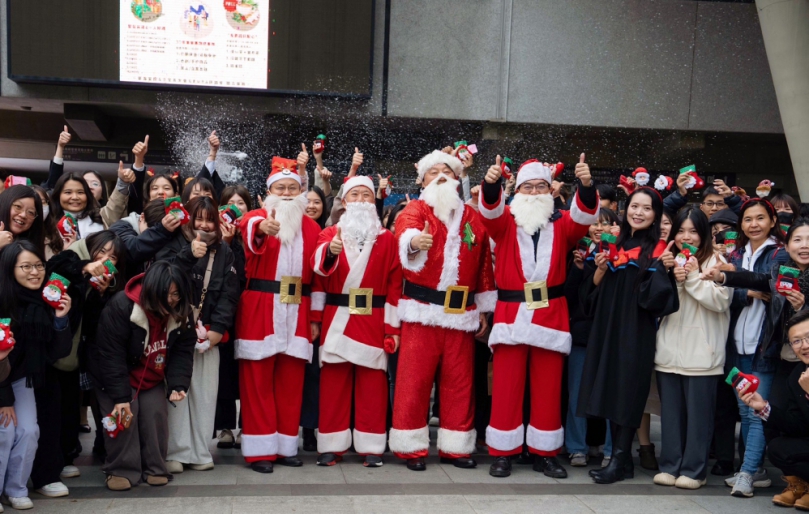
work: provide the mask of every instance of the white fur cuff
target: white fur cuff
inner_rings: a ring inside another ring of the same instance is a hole
[[[455,431],[442,428],[438,428],[438,433],[437,446],[439,450],[445,453],[464,455],[472,454],[475,450],[476,435],[476,431],[473,429],[467,432]]]
[[[564,442],[564,429],[562,428],[552,431],[541,431],[530,425],[528,425],[526,436],[526,442],[530,448],[542,451],[553,451],[561,448]]]
[[[426,450],[429,448],[429,429],[426,424],[423,428],[408,430],[402,430],[391,428],[389,438],[389,445],[392,452],[403,454],[408,454]]]

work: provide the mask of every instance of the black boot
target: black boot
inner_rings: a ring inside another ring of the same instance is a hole
[[[652,444],[648,445],[641,445],[638,450],[640,461],[640,465],[645,469],[655,471],[659,470],[658,463],[655,456],[655,446]]]
[[[303,450],[309,452],[317,451],[317,440],[315,434],[315,430],[310,428],[303,428]]]
[[[624,480],[625,478],[625,469],[627,454],[622,452],[618,453],[614,451],[612,458],[608,466],[605,468],[598,470],[591,475],[595,483],[602,484],[609,484]]]
[[[258,461],[250,464],[251,469],[257,472],[262,473],[273,473],[273,463],[270,461]]]
[[[416,458],[412,459],[407,459],[407,468],[414,471],[422,471],[426,470],[426,466],[424,458]]]
[[[475,460],[471,458],[467,457],[451,458],[445,457],[441,457],[440,462],[444,464],[451,464],[457,468],[466,469],[470,469],[475,468],[477,464]]]
[[[635,428],[622,426],[610,421],[610,428],[612,436],[613,445],[612,458],[608,466],[599,470],[589,473],[595,482],[601,484],[608,484],[634,477],[634,466],[632,462],[631,451],[632,443],[635,433]]]
[[[511,459],[508,457],[499,457],[491,464],[489,474],[494,477],[506,477],[510,476],[512,467],[511,464]]]
[[[545,475],[552,478],[567,478],[568,475],[565,469],[559,462],[556,457],[544,457],[539,455],[535,455],[534,458],[533,471],[541,472]]]
[[[317,459],[317,466],[333,466],[342,460],[342,457],[334,453],[324,453],[319,455]]]
[[[717,460],[717,461],[711,470],[711,475],[723,476],[727,476],[732,475],[734,471],[733,462],[723,461]]]

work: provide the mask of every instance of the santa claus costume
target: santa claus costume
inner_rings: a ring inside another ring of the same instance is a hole
[[[297,459],[285,459],[297,455],[299,426],[305,365],[312,357],[310,322],[311,284],[313,276],[311,258],[315,250],[320,227],[303,213],[307,203],[305,195],[290,197],[270,195],[265,199],[264,207],[247,213],[240,224],[245,249],[247,286],[240,299],[237,314],[235,357],[239,359],[241,407],[243,420],[242,453],[248,463],[271,462],[280,457],[280,464],[301,465]],[[282,179],[301,180],[295,169],[295,161],[274,157],[267,187]],[[280,229],[276,236],[266,235],[259,226],[271,213],[280,224]],[[271,465],[264,465],[263,472],[271,472]]]
[[[524,440],[535,459],[535,469],[562,479],[567,473],[554,459],[564,441],[561,419],[561,391],[564,360],[571,347],[568,310],[564,292],[568,256],[578,241],[587,234],[590,224],[599,220],[596,188],[579,186],[569,211],[555,210],[551,193],[534,195],[517,193],[511,206],[506,206],[500,182],[490,183],[484,181],[480,192],[479,209],[483,224],[495,243],[495,273],[498,290],[498,297],[489,344],[493,351],[492,411],[485,438],[491,455],[501,457],[521,454]],[[534,160],[523,163],[517,175],[516,190],[526,181],[541,179],[550,185],[554,177],[554,168]],[[531,408],[530,425],[523,426],[523,402],[527,366],[530,366]],[[511,467],[507,458],[494,462],[504,469],[491,469],[492,476],[508,476]]]
[[[402,287],[402,274],[395,237],[392,233],[382,227],[377,216],[375,204],[360,201],[347,204],[345,212],[337,225],[326,228],[320,235],[316,252],[312,258],[312,266],[318,275],[313,294],[322,287],[326,300],[321,312],[313,305],[312,319],[316,321],[322,318],[320,357],[321,368],[319,429],[317,439],[320,465],[334,465],[353,443],[356,453],[366,456],[365,466],[379,466],[386,446],[386,420],[388,400],[387,367],[387,353],[383,345],[387,336],[400,335],[400,322],[396,311]],[[343,186],[343,198],[355,187],[367,187],[373,199],[374,183],[368,176],[353,176]],[[330,244],[339,232],[343,249],[336,256],[331,253]],[[350,429],[352,397],[355,409],[353,437]]]
[[[474,467],[475,462],[468,458],[475,448],[473,371],[474,363],[474,336],[480,325],[480,314],[493,311],[496,298],[489,239],[478,215],[472,208],[465,205],[456,192],[462,163],[452,155],[434,151],[417,163],[420,180],[432,167],[445,165],[452,169],[456,180],[443,175],[433,180],[424,190],[419,200],[411,201],[397,218],[396,233],[405,282],[398,308],[402,328],[394,402],[393,423],[389,441],[390,449],[399,457],[408,460],[408,468],[416,470],[426,469],[422,459],[428,454],[429,440],[427,414],[432,386],[438,369],[438,381],[441,401],[437,444],[441,458],[450,459],[459,467]],[[410,242],[423,231],[428,225],[434,244],[427,250],[413,250]]]

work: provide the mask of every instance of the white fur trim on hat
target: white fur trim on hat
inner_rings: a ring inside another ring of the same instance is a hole
[[[374,185],[373,181],[370,177],[366,176],[361,176],[357,175],[350,178],[344,183],[342,196],[345,197],[352,188],[363,186],[369,188],[372,193],[374,192]]]
[[[519,188],[521,184],[527,181],[539,179],[546,181],[549,186],[553,180],[553,171],[550,167],[546,167],[542,164],[538,162],[531,162],[521,167],[518,173],[516,183],[515,189]]]
[[[460,176],[463,166],[462,162],[456,157],[438,150],[435,150],[424,156],[418,163],[418,176],[419,180],[422,180],[427,171],[437,164],[445,164],[449,166],[456,176]]]
[[[281,171],[278,171],[270,174],[267,180],[267,189],[269,190],[272,184],[279,180],[284,179],[292,179],[296,180],[299,185],[301,184],[301,179],[298,173],[291,170],[285,170]]]

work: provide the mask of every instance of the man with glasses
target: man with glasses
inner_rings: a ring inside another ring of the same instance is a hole
[[[572,340],[569,330],[569,317],[564,292],[568,256],[579,240],[586,235],[591,224],[598,222],[599,200],[583,153],[574,171],[579,185],[569,211],[556,210],[551,192],[556,167],[533,160],[525,162],[517,173],[515,198],[508,207],[503,200],[500,155],[487,172],[480,191],[479,210],[484,226],[495,243],[495,277],[498,288],[498,297],[489,344],[493,350],[492,412],[486,438],[490,454],[497,458],[490,468],[490,476],[507,477],[511,471],[510,457],[521,454],[524,440],[534,457],[534,470],[553,478],[565,478],[568,474],[556,458],[564,441],[564,432],[561,422],[561,389],[565,356],[570,352]],[[530,365],[531,413],[528,427],[523,427],[523,400],[527,365]]]
[[[795,507],[801,510],[809,510],[809,310],[803,309],[787,322],[787,342],[800,361],[787,379],[787,388],[789,393],[785,405],[772,405],[757,392],[747,393],[742,392],[740,398],[747,405],[763,420],[766,429],[780,432],[780,436],[770,440],[768,447],[768,456],[771,462],[783,472],[787,487],[783,492],[773,498],[773,503],[780,506]]]

